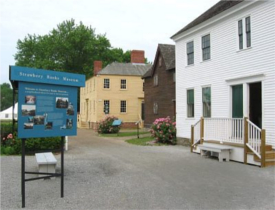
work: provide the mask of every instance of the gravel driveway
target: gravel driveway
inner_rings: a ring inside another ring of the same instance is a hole
[[[78,137],[69,137],[69,149],[65,154],[65,165],[64,198],[60,198],[60,177],[53,180],[42,180],[26,182],[26,209],[146,209],[275,209],[275,167],[261,168],[234,162],[219,163],[217,159],[208,158],[195,154],[191,154],[189,147],[177,146],[137,146],[126,143],[123,138],[99,138],[92,130],[78,130]],[[1,209],[21,209],[21,171],[21,156],[1,156]],[[26,156],[26,171],[37,171],[36,162],[34,156]],[[56,155],[58,162],[57,170],[60,170],[60,155]]]

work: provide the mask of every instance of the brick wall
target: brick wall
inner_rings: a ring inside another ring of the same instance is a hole
[[[94,76],[96,76],[98,72],[102,69],[102,61],[94,61]]]
[[[145,59],[145,52],[141,50],[134,50],[132,51],[131,52],[131,63],[144,63]]]

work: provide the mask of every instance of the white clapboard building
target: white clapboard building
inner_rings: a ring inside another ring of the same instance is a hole
[[[273,165],[275,157],[271,150],[275,148],[275,11],[275,0],[257,1],[240,1],[220,1],[171,37],[176,42],[176,109],[177,133],[178,137],[191,138],[193,151],[200,152],[199,144],[218,144],[229,145],[234,147],[230,153],[230,159],[254,164]],[[264,153],[271,154],[269,160],[265,159]],[[262,144],[267,144],[265,152],[262,148]]]
[[[0,112],[0,120],[12,120],[13,118],[13,106],[12,106],[7,109]],[[16,103],[14,109],[14,119],[16,119],[17,121],[18,103]]]

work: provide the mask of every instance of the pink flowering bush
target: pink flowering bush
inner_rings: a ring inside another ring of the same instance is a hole
[[[8,137],[3,137],[2,140],[4,146],[13,146],[15,143],[15,139],[13,135],[13,133],[12,135],[11,133],[6,136]]]
[[[1,137],[1,154],[9,155],[13,155],[18,153],[19,150],[20,152],[20,147],[19,147],[20,145],[18,143],[18,139],[11,133],[6,136]]]
[[[120,129],[120,126],[112,126],[112,122],[113,124],[114,120],[118,120],[118,118],[114,116],[111,116],[107,115],[104,119],[99,122],[98,134],[99,133],[103,134],[114,133],[118,133]]]
[[[152,136],[156,138],[157,142],[162,143],[176,144],[176,122],[173,122],[170,118],[169,116],[165,118],[159,118],[155,120],[150,130]]]

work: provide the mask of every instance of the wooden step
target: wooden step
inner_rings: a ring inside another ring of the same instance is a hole
[[[265,150],[268,151],[272,151],[273,149],[272,150],[272,145],[265,145]]]
[[[275,159],[270,159],[268,160],[265,161],[265,166],[275,166]]]
[[[265,150],[268,151],[273,151],[272,146],[273,145],[265,145]],[[247,146],[247,151],[250,152],[252,152],[250,148],[248,147]]]
[[[275,159],[275,151],[266,151],[265,158],[268,159]]]
[[[267,160],[271,159],[275,159],[275,151],[267,151],[265,154],[265,159]],[[260,162],[261,161],[259,157],[256,155],[254,155],[254,161]],[[247,153],[250,154],[251,154],[251,152]]]
[[[265,161],[265,166],[275,166],[275,159],[268,159],[266,160]],[[261,161],[257,156],[257,158],[256,160],[254,155],[254,161],[257,162],[261,162]]]

